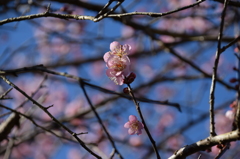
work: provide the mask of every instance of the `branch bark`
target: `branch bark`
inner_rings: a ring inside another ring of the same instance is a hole
[[[229,143],[227,142],[235,141],[240,139],[240,132],[239,130],[235,130],[227,133],[212,137],[209,137],[205,139],[199,141],[190,145],[186,145],[186,146],[178,150],[170,157],[167,159],[185,159],[186,157],[199,151],[205,151],[205,150],[210,148],[213,146],[220,144]]]

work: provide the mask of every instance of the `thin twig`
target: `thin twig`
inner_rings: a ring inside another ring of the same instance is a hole
[[[10,88],[0,96],[0,99],[2,99],[14,88]]]
[[[7,75],[21,73],[31,71],[36,71],[45,72],[51,74],[63,76],[77,80],[83,80],[88,81],[90,80],[86,79],[76,76],[68,74],[63,72],[59,72],[47,69],[47,68],[43,66],[45,65],[39,64],[41,65],[37,65],[29,67],[25,67],[17,69],[9,70],[0,70],[0,76],[5,76]]]
[[[195,126],[203,121],[209,117],[209,113],[207,112],[205,113],[204,113],[198,116],[196,119],[192,120],[189,121],[179,128],[178,130],[174,131],[173,131],[169,133],[165,136],[163,136],[163,139],[158,143],[157,147],[160,148],[164,147],[167,141],[172,137],[177,134],[181,134],[188,130],[194,126]],[[227,107],[227,105],[233,101],[233,99],[232,99],[228,100],[229,101],[223,103],[216,108],[218,109],[214,111],[221,110]],[[147,153],[142,157],[143,159],[148,158],[152,155],[153,152],[152,149],[149,149]]]
[[[149,131],[143,116],[141,110],[141,109],[138,102],[137,102],[132,89],[130,85],[131,84],[127,84],[129,89],[129,93],[131,96],[133,100],[136,107],[138,113],[141,119],[144,126],[144,128],[152,144],[152,146],[158,159],[162,159],[161,158],[158,152],[156,144]]]
[[[230,143],[229,142],[225,144],[223,148],[219,151],[219,154],[213,159],[220,159],[220,158],[230,147]]]
[[[172,14],[183,10],[191,8],[198,5],[206,0],[200,0],[190,5],[185,6],[171,11],[161,13],[151,12],[132,12],[128,13],[114,14],[108,15],[108,17],[120,17],[118,18],[127,16],[140,15],[144,15],[152,17],[160,17]]]
[[[1,104],[0,103],[0,107],[1,107],[8,110],[12,111],[14,113],[20,115],[18,116],[22,116],[32,122],[35,126],[40,128],[45,131],[50,133],[55,136],[59,138],[61,138],[69,141],[69,139],[64,136],[61,136],[52,131],[50,130],[52,129],[48,129],[38,124],[36,124],[38,123],[34,121],[32,117],[22,113],[11,108],[5,106]],[[82,133],[78,133],[77,135],[86,134],[88,133],[86,132],[80,132]]]
[[[7,137],[14,127],[15,126],[19,127],[19,123],[20,117],[18,114],[14,113],[12,113],[7,119],[0,124],[0,142],[7,138]]]
[[[137,98],[135,99],[142,102],[151,103],[165,105],[167,105],[172,106],[176,108],[180,111],[181,111],[180,105],[178,103],[174,103],[167,101],[158,101],[146,98],[140,97],[142,98]],[[106,93],[110,94],[114,94],[127,99],[131,99],[133,98],[129,96],[122,93],[120,93],[110,90],[106,89],[102,87],[100,87],[96,85],[91,84],[87,82],[83,82],[85,85],[90,86],[90,87],[103,92]]]
[[[119,151],[118,151],[112,138],[108,131],[104,125],[100,117],[95,109],[95,108],[92,103],[88,95],[84,86],[84,85],[83,81],[79,81],[79,83],[82,89],[86,99],[87,99],[88,102],[92,110],[97,118],[99,123],[103,129],[107,136],[111,144],[115,151],[121,159],[123,159],[123,158]]]
[[[13,139],[9,139],[9,140],[6,150],[5,155],[4,153],[4,158],[2,159],[9,159],[10,157],[13,146],[14,142]]]
[[[240,41],[240,35],[237,37],[228,44],[226,46],[222,47],[220,52],[222,53],[223,52],[228,48],[237,42],[238,42],[239,39]]]
[[[72,131],[56,119],[46,108],[33,99],[18,87],[10,81],[5,77],[4,76],[0,76],[5,82],[14,88],[18,91],[24,96],[26,97],[41,109],[55,122],[60,126],[63,128],[77,140],[82,147],[95,157],[99,159],[101,159],[101,157],[96,154],[90,149],[86,146],[84,142],[77,136],[77,134]]]
[[[103,7],[95,17],[96,18],[97,18],[101,15],[103,15],[104,11],[109,7],[114,0],[109,0],[107,4]]]
[[[237,106],[236,111],[237,109],[234,121],[237,128],[240,129],[240,83],[239,83],[238,87],[237,91],[238,89],[237,96],[237,103],[236,108]],[[238,63],[238,70],[240,70],[240,56],[236,54],[234,55],[237,57]],[[239,82],[240,80],[240,71],[238,71],[237,74],[238,78],[237,78]]]
[[[197,65],[190,60],[189,60],[186,58],[182,56],[175,50],[167,45],[160,41],[157,41],[161,44],[159,45],[163,45],[165,46],[165,50],[172,54],[182,61],[188,64],[194,69],[201,73],[206,77],[211,78],[212,76],[203,70]],[[235,90],[235,87],[232,86],[220,79],[216,77],[215,80],[224,86],[229,89],[231,89]]]
[[[214,96],[216,84],[217,78],[217,73],[218,65],[220,57],[221,51],[221,43],[223,32],[224,23],[224,19],[226,12],[226,11],[228,0],[225,0],[224,2],[224,6],[221,17],[221,21],[219,34],[218,39],[217,51],[216,51],[214,64],[213,68],[212,81],[210,91],[210,102],[209,100],[210,106],[210,110],[209,108],[210,116],[210,136],[212,137],[216,135],[215,128],[214,114],[214,110],[215,94]]]
[[[95,22],[97,22],[101,20],[105,17],[106,17],[111,13],[115,11],[124,1],[125,0],[118,0],[117,4],[109,11],[106,13],[102,15],[100,14],[97,15],[97,18],[94,19]],[[109,2],[106,6],[108,7],[113,1],[116,1],[114,0],[109,0]]]
[[[201,159],[202,154],[201,153],[198,157],[198,159]]]
[[[44,76],[43,80],[42,81],[37,88],[31,95],[30,97],[33,98],[38,92],[42,87],[43,89],[43,84],[47,78],[47,76]],[[29,100],[27,97],[16,109],[18,109],[24,106]]]
[[[90,87],[106,93],[113,94],[120,96],[127,99],[131,99],[131,97],[122,93],[120,93],[95,85],[85,82],[90,80],[86,79],[76,76],[63,72],[59,72],[47,69],[47,68],[42,65],[37,65],[35,66],[30,67],[26,67],[10,70],[0,70],[0,75],[15,75],[19,73],[22,73],[32,71],[32,72],[37,71],[45,72],[51,74],[62,76],[79,81],[79,80],[83,80],[84,84]],[[144,98],[137,98],[138,101],[150,103],[165,105],[167,105],[175,107],[180,111],[181,111],[180,105],[178,103],[174,103],[167,101],[160,101]],[[160,79],[165,79],[165,77],[163,77]],[[169,80],[171,80],[170,77]]]

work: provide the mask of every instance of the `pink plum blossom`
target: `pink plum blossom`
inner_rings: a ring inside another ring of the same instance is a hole
[[[120,56],[120,57],[125,56],[130,53],[128,52],[131,50],[131,46],[127,44],[121,45],[119,42],[115,41],[110,44],[110,49],[111,51],[109,52],[110,54]]]
[[[139,121],[138,120],[136,116],[132,115],[129,116],[129,121],[126,123],[124,125],[125,128],[129,128],[128,133],[131,135],[135,134],[139,135],[142,134],[142,130],[144,127],[144,125]]]
[[[131,50],[131,46],[127,44],[121,45],[119,42],[115,41],[111,43],[110,46],[110,50],[112,50],[104,54],[104,58],[103,56],[105,62],[107,63],[110,57],[115,55],[116,56],[121,57],[119,58],[126,57],[127,57],[127,53],[128,55],[130,50]]]
[[[117,84],[120,85],[124,84],[123,83],[124,78],[130,73],[129,69],[130,63],[130,61],[128,57],[124,57],[120,58],[119,56],[111,56],[108,61],[107,64],[108,70],[106,72],[107,76]]]
[[[124,80],[130,73],[130,60],[127,55],[128,54],[130,49],[131,49],[131,46],[126,44],[125,45],[121,45],[117,42],[115,41],[110,44],[110,50],[112,51],[107,52],[103,57],[103,58],[106,63],[106,67],[107,65],[108,69],[106,72],[107,76],[112,80],[118,85],[122,85],[124,81]]]

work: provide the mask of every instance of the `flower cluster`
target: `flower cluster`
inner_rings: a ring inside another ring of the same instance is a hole
[[[127,44],[123,45],[116,41],[115,41],[110,44],[110,51],[104,54],[103,58],[106,63],[106,65],[108,68],[106,72],[107,76],[118,85],[121,85],[126,82],[123,81],[129,76],[130,72],[130,60],[128,56],[127,56],[130,50],[131,50],[131,46]]]
[[[125,123],[124,127],[127,128],[129,128],[128,133],[131,135],[135,134],[139,135],[142,134],[142,130],[144,127],[144,125],[139,121],[138,120],[136,116],[132,115],[129,116],[129,121],[126,123]]]

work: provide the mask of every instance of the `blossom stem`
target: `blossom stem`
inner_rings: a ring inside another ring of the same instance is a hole
[[[144,126],[144,128],[152,144],[154,150],[158,159],[162,159],[161,158],[158,152],[156,144],[153,138],[152,137],[152,136],[149,131],[145,121],[142,114],[140,106],[135,97],[132,89],[130,85],[131,84],[126,84],[128,85],[129,93],[133,100],[136,107],[136,109],[141,119]]]

